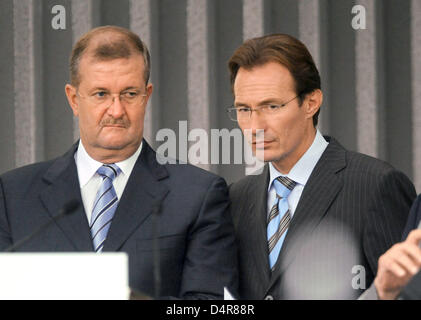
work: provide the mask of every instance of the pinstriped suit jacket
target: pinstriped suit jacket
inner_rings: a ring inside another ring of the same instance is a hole
[[[231,208],[239,250],[240,294],[241,299],[353,299],[358,297],[373,281],[377,268],[377,259],[393,244],[399,241],[412,203],[416,196],[414,187],[407,177],[387,163],[356,152],[347,151],[333,138],[325,137],[330,143],[315,167],[304,189],[284,241],[274,272],[269,272],[268,251],[266,236],[267,192],[269,173],[267,164],[262,174],[248,176],[230,186]]]

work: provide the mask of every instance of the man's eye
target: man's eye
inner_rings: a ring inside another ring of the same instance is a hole
[[[243,113],[250,112],[250,108],[244,107],[239,107],[235,109],[238,111],[236,112]]]
[[[94,96],[96,98],[102,99],[106,97],[107,97],[107,92],[103,91],[101,91],[94,93],[93,97]]]
[[[268,105],[268,106],[267,108],[272,111],[280,109],[282,107],[279,105]]]
[[[138,96],[138,92],[136,91],[127,91],[122,93],[122,97],[130,99],[136,98]]]

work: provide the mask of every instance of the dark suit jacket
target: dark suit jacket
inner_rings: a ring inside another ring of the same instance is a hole
[[[157,162],[155,153],[144,140],[141,153],[135,165],[119,203],[109,230],[103,251],[120,251],[127,252],[129,256],[129,284],[131,288],[149,295],[154,295],[153,252],[154,237],[158,237],[160,252],[161,282],[160,292],[162,296],[171,296],[183,298],[222,298],[224,285],[235,293],[237,285],[237,270],[233,230],[231,218],[227,210],[229,203],[227,187],[223,179],[204,170],[188,165],[161,165]],[[82,203],[74,155],[77,143],[65,155],[57,159],[20,168],[4,174],[0,177],[0,250],[5,248],[26,236],[58,214],[61,208],[71,199],[76,199]],[[93,251],[91,236],[86,215],[81,204],[76,212],[57,221],[53,225],[20,248],[19,251]],[[156,221],[157,231],[154,231],[154,215],[151,211],[162,198],[161,208]]]
[[[230,187],[231,209],[239,250],[240,296],[245,299],[350,299],[357,298],[373,281],[377,268],[377,260],[392,244],[400,240],[412,201],[416,196],[414,188],[409,179],[385,162],[354,152],[347,151],[333,138],[325,137],[330,143],[315,167],[304,189],[286,235],[274,272],[269,271],[266,234],[267,194],[269,171],[267,165],[262,174],[247,176]]]
[[[421,220],[421,195],[418,195],[411,208],[407,222],[407,223],[403,232],[401,241],[405,241],[407,237],[410,232],[414,229],[418,228],[418,226]]]

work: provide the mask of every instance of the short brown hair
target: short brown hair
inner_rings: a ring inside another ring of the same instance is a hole
[[[109,60],[121,58],[128,58],[134,53],[138,53],[142,55],[144,60],[144,78],[146,83],[148,83],[150,75],[150,55],[147,47],[139,37],[139,36],[127,29],[116,26],[101,26],[93,29],[82,36],[73,47],[70,59],[70,76],[71,84],[76,87],[80,84],[79,66],[81,58],[86,51],[93,40],[98,36],[103,36],[103,39],[91,50],[94,57],[100,60]]]
[[[232,91],[239,68],[251,69],[256,66],[260,66],[270,62],[276,62],[286,67],[290,72],[295,82],[295,89],[301,104],[305,95],[312,92],[317,89],[321,89],[321,82],[319,73],[311,55],[305,45],[297,39],[287,34],[272,34],[247,40],[236,50],[230,59],[228,64],[230,72],[230,78]],[[320,108],[313,117],[313,123],[316,127]]]

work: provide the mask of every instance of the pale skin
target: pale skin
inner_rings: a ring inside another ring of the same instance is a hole
[[[94,58],[87,52],[81,57],[79,68],[80,83],[77,88],[69,84],[66,85],[65,90],[68,101],[75,117],[79,117],[80,138],[88,154],[94,159],[103,163],[114,163],[122,161],[130,157],[138,148],[143,138],[143,129],[146,106],[153,90],[152,84],[145,85],[144,72],[144,64],[143,57],[139,54],[133,54],[128,58],[100,61]],[[114,99],[111,105],[98,107],[90,102],[86,97],[105,91],[111,93]],[[119,94],[127,90],[137,90],[146,95],[135,105],[128,105],[120,100]]]
[[[382,299],[389,300],[396,299],[402,289],[414,275],[418,273],[421,268],[421,249],[418,247],[421,240],[421,230],[413,230],[408,236],[406,240],[393,246],[384,254],[379,258],[377,275],[374,282],[379,298]]]
[[[322,103],[323,97],[322,91],[317,89],[306,95],[300,107],[298,98],[291,101],[271,117],[266,117],[259,111],[253,111],[249,121],[239,121],[240,128],[246,134],[245,130],[251,130],[250,142],[254,155],[263,154],[264,162],[271,162],[280,173],[287,174],[312,144],[315,138],[316,130],[313,124],[313,116],[319,109]],[[295,82],[289,70],[278,62],[269,62],[265,64],[248,69],[241,67],[238,71],[233,87],[235,98],[234,106],[238,107],[243,106],[253,108],[272,103],[281,105],[298,95],[295,89]],[[257,133],[259,129],[264,131],[264,141],[259,141]]]

